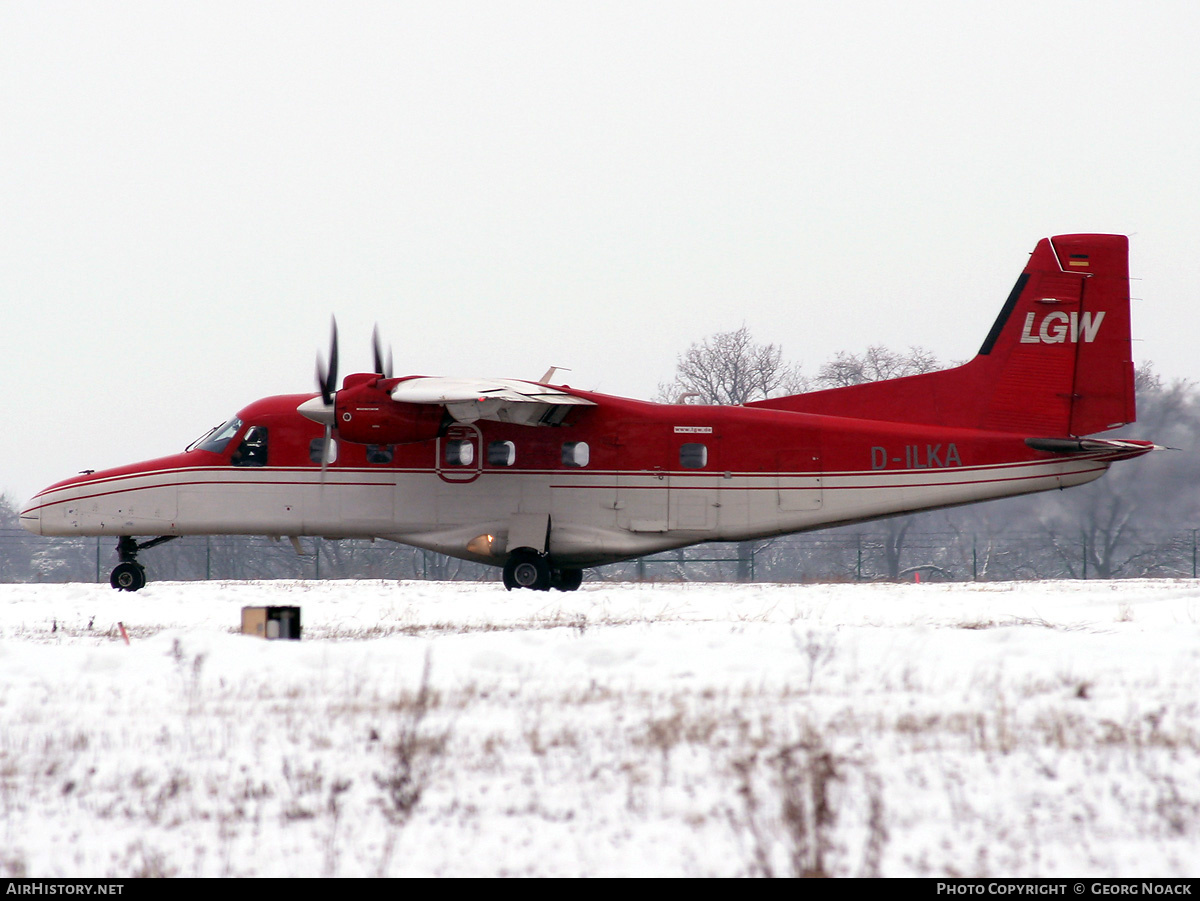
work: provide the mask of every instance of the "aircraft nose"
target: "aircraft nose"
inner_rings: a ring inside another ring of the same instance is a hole
[[[22,527],[29,531],[39,535],[42,535],[41,513],[39,508],[31,507],[22,511],[19,515],[19,521]]]

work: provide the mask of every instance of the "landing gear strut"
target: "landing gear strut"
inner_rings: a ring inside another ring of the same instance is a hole
[[[564,591],[575,591],[582,583],[583,573],[582,569],[556,569],[551,567],[547,557],[531,549],[523,548],[511,553],[503,569],[503,582],[507,590],[522,588],[544,591],[553,588]]]
[[[139,544],[133,536],[121,536],[118,541],[117,550],[120,561],[110,574],[110,584],[113,589],[125,591],[137,591],[144,587],[147,581],[144,567],[136,559],[139,551],[153,547],[173,539],[179,536],[162,536]]]

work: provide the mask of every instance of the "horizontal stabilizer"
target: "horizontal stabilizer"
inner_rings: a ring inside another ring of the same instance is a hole
[[[1026,438],[1024,443],[1032,449],[1059,454],[1083,454],[1110,451],[1136,451],[1141,452],[1166,449],[1150,442],[1136,440],[1102,439]]]

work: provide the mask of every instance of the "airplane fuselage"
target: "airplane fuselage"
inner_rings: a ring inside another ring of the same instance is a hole
[[[336,459],[321,468],[322,429],[296,411],[311,395],[280,396],[256,402],[237,414],[240,422],[220,450],[196,448],[177,455],[64,480],[37,495],[21,515],[26,528],[43,535],[133,535],[248,534],[388,539],[469,560],[502,565],[514,542],[535,547],[559,567],[592,566],[701,542],[745,540],[1082,484],[1101,476],[1112,461],[1145,453],[1151,446],[1064,456],[1030,449],[1021,435],[741,407],[662,405],[575,391],[598,405],[575,409],[557,426],[534,427],[490,421],[450,424],[436,439],[382,446],[336,442]]]

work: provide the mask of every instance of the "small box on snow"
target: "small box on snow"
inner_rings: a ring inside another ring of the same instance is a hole
[[[266,607],[243,607],[241,633],[269,639],[282,639],[299,640],[301,636],[301,612],[298,606],[268,606]]]

